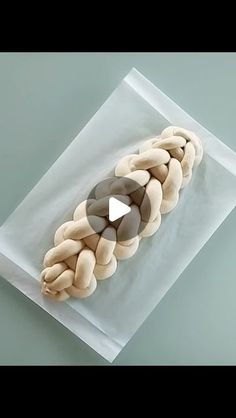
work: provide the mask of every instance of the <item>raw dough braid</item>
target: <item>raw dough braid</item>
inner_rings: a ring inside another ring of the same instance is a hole
[[[54,238],[54,247],[47,252],[44,258],[44,269],[41,274],[42,286],[42,293],[50,298],[62,302],[72,296],[78,298],[85,298],[89,296],[96,290],[97,280],[103,280],[113,275],[117,267],[117,260],[122,260],[132,257],[138,249],[140,240],[154,234],[160,226],[161,220],[161,215],[169,212],[176,206],[179,198],[179,191],[188,184],[192,176],[192,169],[200,163],[203,155],[203,150],[200,140],[194,133],[179,127],[169,126],[157,137],[152,138],[144,142],[138,153],[126,156],[120,160],[115,169],[115,177],[111,178],[107,185],[107,189],[96,187],[95,198],[79,204],[75,210],[72,221],[66,222],[57,229]],[[111,224],[108,219],[108,200],[112,195],[131,207],[131,212]],[[132,182],[124,183],[123,178],[132,179],[140,188],[132,187]],[[147,217],[147,207],[148,203],[151,209]],[[127,239],[127,232],[135,238]]]

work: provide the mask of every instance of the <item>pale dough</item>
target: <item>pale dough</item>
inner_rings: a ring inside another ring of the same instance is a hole
[[[54,247],[47,252],[44,258],[44,269],[41,274],[42,292],[45,296],[61,302],[72,296],[78,298],[85,298],[91,295],[96,289],[98,280],[106,279],[115,273],[117,266],[117,260],[124,260],[133,256],[137,250],[141,239],[149,237],[155,233],[161,224],[161,215],[170,212],[178,203],[180,190],[190,182],[193,168],[199,165],[203,156],[203,148],[200,140],[194,133],[183,128],[170,126],[162,131],[160,136],[149,139],[143,143],[138,154],[133,154],[123,157],[118,163],[115,169],[115,176],[122,177],[117,179],[110,179],[106,185],[106,190],[98,186],[95,192],[96,199],[92,199],[80,203],[74,211],[73,220],[64,223],[57,230],[54,237]],[[111,195],[115,197],[131,207],[131,212],[114,222],[110,225],[107,218],[108,212],[108,200]],[[152,210],[148,212],[148,201]],[[135,183],[130,182],[125,179],[133,179]]]

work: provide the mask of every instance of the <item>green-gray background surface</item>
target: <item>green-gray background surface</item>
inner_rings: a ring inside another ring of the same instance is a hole
[[[3,222],[97,110],[133,65],[203,125],[236,151],[235,127],[236,109],[236,54],[128,53],[69,53],[1,53],[0,61],[0,221]],[[236,237],[235,231],[236,219],[234,210],[181,276],[117,358],[113,364],[236,364],[236,263],[235,259]],[[51,317],[0,277],[0,364],[109,364]]]

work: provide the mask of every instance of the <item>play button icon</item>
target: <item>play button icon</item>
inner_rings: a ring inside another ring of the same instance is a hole
[[[117,199],[113,197],[110,197],[109,200],[109,221],[113,222],[114,221],[120,218],[125,215],[131,211],[131,208],[127,205],[123,203]]]
[[[131,240],[142,233],[149,221],[153,216],[150,203],[149,195],[146,191],[146,185],[150,176],[147,174],[144,179],[146,184],[143,184],[143,179],[140,183],[127,176],[120,177],[116,176],[108,177],[96,184],[90,192],[86,200],[86,207],[81,207],[75,216],[83,216],[84,208],[86,211],[87,220],[91,229],[89,237],[85,244],[92,248],[96,248],[98,235],[102,236],[103,240],[115,242],[122,242]]]

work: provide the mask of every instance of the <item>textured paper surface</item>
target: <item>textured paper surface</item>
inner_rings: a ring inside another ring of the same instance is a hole
[[[236,154],[193,119],[137,71],[133,68],[104,104],[0,228],[0,274],[78,336],[109,361],[113,361],[135,332],[226,217],[236,205]],[[69,300],[62,304],[45,299],[40,293],[39,275],[42,267],[42,260],[45,253],[53,244],[53,236],[56,229],[63,222],[70,219],[77,204],[84,200],[96,183],[109,176],[120,158],[130,153],[137,152],[139,145],[151,136],[159,134],[167,125],[177,125],[194,131],[203,140],[204,156],[202,163],[194,172],[191,182],[181,193],[179,204],[171,213],[163,216],[161,226],[155,235],[142,241],[137,252],[131,259],[121,262],[114,276],[98,284],[96,292],[86,300]]]

